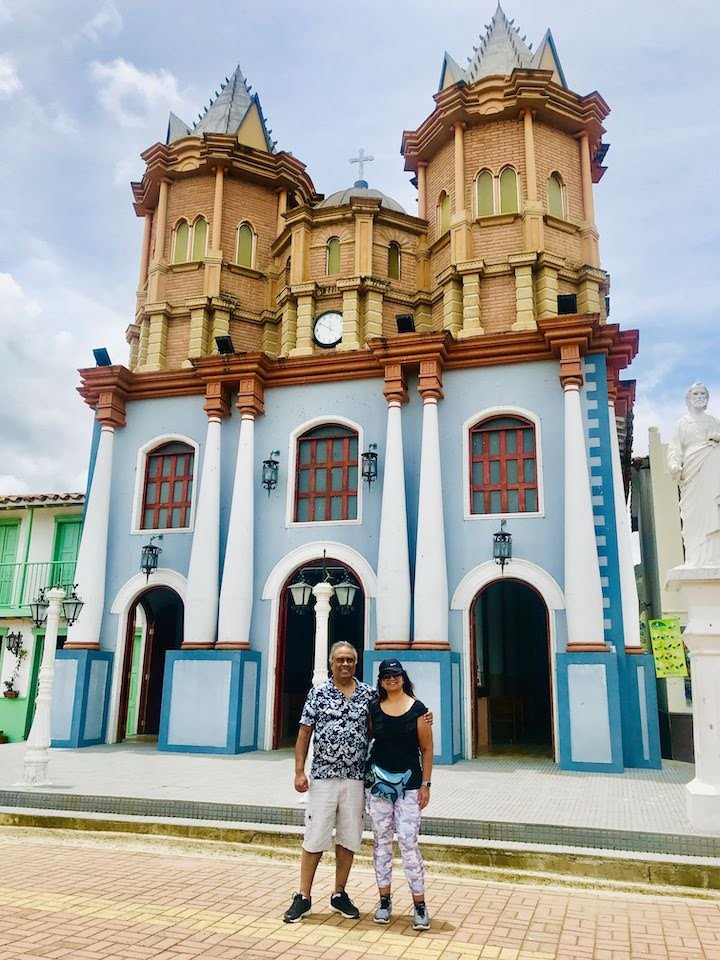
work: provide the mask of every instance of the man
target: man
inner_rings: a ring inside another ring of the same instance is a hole
[[[309,792],[301,859],[300,886],[283,918],[286,923],[296,923],[311,912],[311,890],[317,867],[324,851],[331,846],[333,829],[336,833],[336,865],[335,888],[330,900],[331,909],[348,919],[359,919],[360,912],[344,890],[355,854],[360,848],[362,839],[364,804],[364,772],[368,741],[368,720],[369,706],[375,695],[373,688],[355,679],[357,655],[353,645],[338,641],[330,650],[331,679],[310,691],[303,710],[295,750],[295,788],[299,793]],[[314,746],[310,781],[304,772],[311,736],[314,732]]]

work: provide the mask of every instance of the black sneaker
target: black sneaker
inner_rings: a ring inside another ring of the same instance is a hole
[[[358,909],[350,899],[346,892],[342,892],[333,894],[330,899],[330,906],[333,911],[341,914],[345,919],[360,919],[360,913]]]
[[[307,915],[311,914],[311,899],[305,897],[299,893],[295,893],[291,905],[285,913],[283,919],[285,923],[296,923],[302,920]]]

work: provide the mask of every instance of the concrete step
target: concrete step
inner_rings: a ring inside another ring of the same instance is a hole
[[[422,839],[422,848],[428,871],[435,874],[472,877],[482,879],[637,892],[648,892],[720,899],[720,858],[650,853],[470,838],[434,836],[425,832]],[[302,832],[299,825],[217,821],[178,817],[139,817],[133,815],[6,807],[0,810],[0,827],[30,830],[40,828],[67,837],[70,831],[83,831],[86,836],[110,842],[138,842],[209,851],[224,856],[253,854],[297,863]],[[371,864],[373,842],[367,833],[357,861]]]

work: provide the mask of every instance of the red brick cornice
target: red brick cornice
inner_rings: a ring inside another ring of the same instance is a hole
[[[367,349],[306,357],[272,359],[262,352],[240,353],[230,356],[209,356],[193,361],[193,368],[137,373],[120,366],[87,368],[79,371],[82,382],[78,392],[93,409],[102,403],[103,416],[117,425],[124,425],[124,401],[177,396],[205,396],[207,383],[222,383],[230,392],[239,390],[239,406],[261,414],[264,390],[275,387],[372,378],[382,379],[396,383],[388,389],[402,399],[403,392],[397,378],[410,370],[420,370],[423,376],[438,379],[438,371],[561,359],[561,378],[581,376],[580,358],[587,353],[605,352],[618,367],[629,362],[637,348],[637,331],[619,331],[617,325],[601,324],[597,315],[588,314],[539,319],[537,330],[479,336],[457,341],[448,333],[406,334],[389,338],[376,338],[367,342]]]

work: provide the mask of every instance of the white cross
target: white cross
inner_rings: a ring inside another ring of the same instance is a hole
[[[366,156],[363,148],[360,148],[358,152],[358,157],[349,159],[351,163],[358,163],[358,180],[364,180],[364,164],[374,160],[374,156]]]

